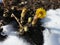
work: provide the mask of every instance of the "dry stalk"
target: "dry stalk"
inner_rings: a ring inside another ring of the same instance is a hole
[[[23,17],[24,19],[25,15],[27,9],[25,8],[23,8],[22,11],[20,19],[18,19],[13,13],[11,16],[12,18],[13,16],[18,23],[19,25],[19,32],[22,33],[24,32],[24,26],[22,26],[23,23],[22,22],[24,21]],[[26,31],[26,30],[25,29],[25,31]]]

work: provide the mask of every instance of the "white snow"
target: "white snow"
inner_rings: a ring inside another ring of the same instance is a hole
[[[7,26],[2,26],[2,27],[4,31],[2,32],[4,32],[8,35],[7,39],[4,40],[6,41],[0,42],[0,45],[30,45],[26,40],[21,37],[19,39],[18,35],[17,37],[18,33],[13,31],[15,30],[12,25],[5,25]]]
[[[25,42],[26,41],[21,38],[16,37],[18,36],[13,36],[12,35],[8,36],[8,38],[1,44],[4,45],[29,45],[29,43]]]
[[[56,9],[56,10],[51,9],[47,11],[47,15],[46,18],[42,19],[42,22],[45,24],[41,25],[47,28],[43,31],[44,37],[45,42],[44,45],[60,45],[60,9]]]

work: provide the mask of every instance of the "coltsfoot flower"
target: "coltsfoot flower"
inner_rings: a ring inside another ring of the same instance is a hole
[[[46,13],[45,9],[41,8],[39,8],[36,10],[36,14],[37,18],[41,18],[41,19],[46,17]]]
[[[42,18],[46,17],[46,13],[45,9],[41,8],[38,8],[36,11],[36,13],[33,19],[32,24],[33,25],[35,25],[38,19],[42,19]]]

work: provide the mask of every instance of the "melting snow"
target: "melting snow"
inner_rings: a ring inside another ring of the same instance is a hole
[[[45,18],[41,21],[45,24],[41,25],[47,28],[43,31],[44,37],[45,42],[44,45],[60,45],[60,9],[56,9],[56,10],[51,9],[47,11],[47,15],[46,18]]]
[[[15,30],[12,25],[5,25],[7,26],[2,26],[3,30],[3,33],[4,31],[6,35],[8,35],[7,39],[4,40],[6,41],[0,42],[0,45],[30,45],[27,41],[22,38],[20,38],[18,37],[18,33],[15,31],[13,30]]]

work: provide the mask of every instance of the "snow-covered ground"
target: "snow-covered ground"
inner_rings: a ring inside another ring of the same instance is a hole
[[[42,19],[43,25],[41,25],[47,28],[43,31],[44,37],[44,45],[60,45],[60,9],[56,9],[56,10],[51,9],[47,11],[47,15],[46,18]],[[15,32],[13,30],[16,30],[12,27],[14,26],[8,25],[10,26],[6,25],[8,26],[3,26],[3,30],[7,32],[7,33],[5,33],[9,35],[8,37],[4,42],[0,42],[0,45],[31,45],[23,39],[22,38],[18,38],[17,35],[18,33]],[[14,34],[12,35],[9,34],[13,34],[11,33],[9,33],[12,29],[12,32],[14,32]],[[8,31],[9,29],[10,31]]]
[[[56,9],[56,10],[51,9],[47,11],[47,15],[45,19],[44,19],[41,21],[45,23],[41,26],[43,26],[47,28],[43,31],[44,37],[45,42],[44,45],[60,45],[60,9]]]
[[[5,41],[0,42],[0,45],[30,45],[30,43],[29,43],[24,39],[21,37],[19,39],[18,33],[15,31],[13,31],[17,29],[13,29],[15,28],[11,25],[5,25],[7,26],[2,26],[3,28],[3,33],[4,31],[6,35],[8,35],[7,39],[3,40]],[[3,35],[3,34],[2,33],[2,35]]]

